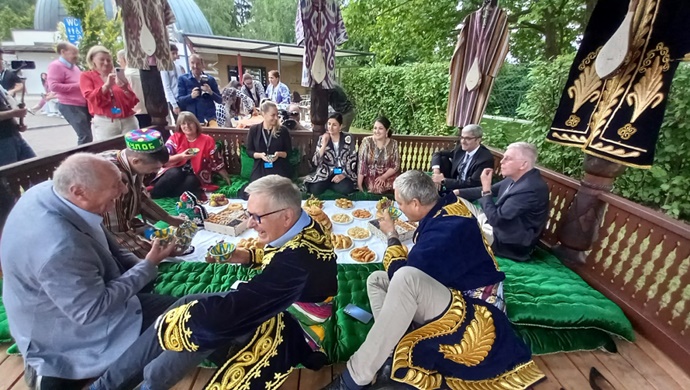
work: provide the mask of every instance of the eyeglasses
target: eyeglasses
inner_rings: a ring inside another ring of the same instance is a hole
[[[257,224],[261,224],[261,218],[274,214],[278,213],[278,212],[286,210],[288,208],[283,208],[278,210],[277,210],[261,215],[254,214],[246,210],[245,209],[244,215],[248,218],[252,218]]]
[[[528,161],[524,159],[519,159],[509,156],[504,156],[501,161],[509,162],[512,161]]]
[[[461,135],[460,140],[463,141],[469,141],[474,140],[482,137],[462,137]]]

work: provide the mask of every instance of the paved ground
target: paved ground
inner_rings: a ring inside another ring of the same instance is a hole
[[[69,148],[77,146],[77,138],[76,134],[72,128],[64,119],[57,117],[49,117],[37,114],[35,115],[28,114],[25,120],[28,130],[21,134],[31,146],[38,156],[44,156],[59,152]],[[27,96],[25,100],[27,107],[31,108],[39,102],[40,97],[36,96]]]

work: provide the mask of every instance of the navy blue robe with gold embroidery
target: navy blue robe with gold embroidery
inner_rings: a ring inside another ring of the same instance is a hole
[[[232,342],[238,337],[253,334],[252,338],[235,353],[231,355],[210,380],[207,389],[277,389],[284,382],[292,368],[299,364],[310,365],[307,361],[314,352],[306,340],[303,328],[295,317],[288,311],[297,303],[327,303],[337,292],[337,264],[329,234],[325,234],[323,226],[313,221],[309,225],[280,248],[255,249],[251,251],[252,265],[264,270],[247,283],[241,284],[238,290],[223,296],[214,296],[191,302],[171,310],[165,314],[158,328],[159,343],[164,350],[181,351],[195,351],[199,349],[214,349]]]
[[[413,266],[426,273],[450,289],[452,298],[448,309],[438,318],[408,333],[400,341],[394,350],[392,379],[420,389],[483,389],[487,388],[514,389],[525,389],[545,377],[531,359],[531,351],[514,333],[505,314],[494,306],[482,300],[466,296],[461,292],[495,284],[503,280],[506,276],[499,271],[489,244],[484,239],[476,219],[462,202],[451,194],[441,200],[420,223],[415,235],[415,245],[409,254],[396,238],[391,240],[384,256],[384,265],[392,279],[397,270],[404,266]]]

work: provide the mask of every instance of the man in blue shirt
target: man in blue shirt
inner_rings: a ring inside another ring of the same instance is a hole
[[[182,110],[192,112],[202,124],[212,127],[218,127],[216,116],[216,108],[215,103],[222,104],[222,98],[216,80],[212,77],[203,72],[205,66],[202,58],[199,55],[195,54],[189,57],[191,71],[190,73],[180,76],[178,80],[178,102]]]

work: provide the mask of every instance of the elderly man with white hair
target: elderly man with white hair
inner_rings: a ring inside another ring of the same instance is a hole
[[[126,189],[119,171],[111,162],[97,155],[79,153],[69,157],[55,170],[53,179],[34,186],[21,197],[7,218],[0,245],[0,255],[4,275],[3,299],[7,312],[11,333],[24,359],[28,380],[39,389],[81,389],[84,380],[102,374],[175,299],[168,296],[139,293],[156,277],[158,264],[170,254],[175,245],[164,246],[157,239],[144,260],[119,247],[111,235],[101,227],[103,214],[115,206],[115,201]]]
[[[246,214],[249,220],[248,226],[258,232],[258,239],[265,247],[248,250],[238,249],[225,261],[261,270],[260,274],[231,292],[183,298],[164,314],[156,326],[149,328],[133,346],[93,385],[91,389],[118,389],[142,372],[144,380],[141,389],[169,389],[204,357],[210,356],[220,367],[205,388],[259,390],[279,388],[293,368],[301,364],[310,369],[319,369],[328,361],[321,348],[325,335],[325,323],[332,314],[332,301],[337,292],[337,263],[329,233],[321,224],[313,220],[301,207],[301,195],[297,186],[288,179],[277,175],[268,175],[250,183],[245,190],[249,195]]]
[[[515,335],[503,310],[502,285],[505,275],[500,270],[475,218],[465,204],[452,193],[440,199],[431,177],[420,171],[407,171],[394,180],[395,198],[400,208],[410,221],[419,222],[415,237],[415,245],[409,252],[399,239],[393,223],[386,212],[380,223],[381,230],[388,235],[388,246],[383,258],[384,271],[374,271],[367,280],[367,290],[375,322],[362,345],[347,362],[347,369],[325,389],[336,390],[415,388],[420,389],[459,388],[525,389],[544,377],[532,360],[529,348]]]
[[[549,206],[549,188],[536,168],[537,150],[534,145],[524,142],[516,142],[508,146],[501,163],[501,173],[506,179],[492,185],[493,169],[484,169],[481,175],[482,187],[456,190],[456,194],[470,201],[479,200],[487,221],[493,228],[494,241],[492,247],[496,255],[519,261],[528,261],[547,223]]]

